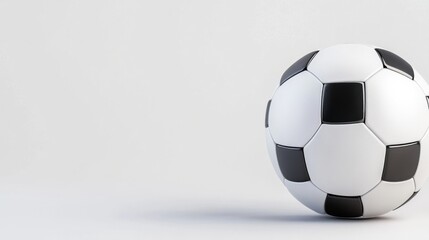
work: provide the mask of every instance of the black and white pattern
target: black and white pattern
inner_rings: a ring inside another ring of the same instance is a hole
[[[378,216],[398,208],[410,200],[421,188],[429,173],[429,109],[428,104],[429,86],[417,71],[407,62],[396,54],[380,48],[353,44],[344,44],[309,53],[295,63],[283,74],[279,87],[267,105],[265,123],[269,153],[277,173],[291,193],[306,206],[319,213],[348,218]]]
[[[411,79],[414,79],[414,71],[411,65],[403,59],[397,55],[389,51],[382,49],[376,48],[375,50],[377,51],[381,58],[383,62],[384,67],[385,67],[403,74]]]
[[[289,79],[295,75],[301,72],[306,70],[308,65],[312,59],[316,54],[319,51],[316,51],[309,53],[297,61],[287,69],[284,73],[281,78],[280,85],[281,85]]]

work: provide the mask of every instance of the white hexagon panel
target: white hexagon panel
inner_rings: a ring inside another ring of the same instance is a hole
[[[326,48],[318,52],[311,61],[308,66],[308,70],[318,77],[323,83],[342,82],[347,82],[364,81],[369,77],[378,71],[383,68],[383,64],[374,48],[368,46],[355,44],[342,44]]]
[[[388,182],[382,181],[373,189],[364,195],[362,196],[363,212],[363,217],[372,217],[381,215],[391,211],[399,207],[407,201],[413,195],[414,191],[414,182],[411,178],[410,180],[399,182]]]
[[[322,83],[309,72],[304,71],[289,79],[281,85],[275,93],[271,101],[268,122],[270,132],[275,143],[286,146],[297,147],[303,147],[311,138],[320,126],[321,122],[320,116],[321,106]]]
[[[381,180],[383,170],[386,146],[362,123],[357,124],[339,125],[329,125],[323,124],[313,138],[304,148],[304,154],[310,179],[319,188],[323,191],[334,195],[347,196],[359,196],[364,194],[377,185]]]
[[[429,85],[417,71],[414,71],[415,76],[414,77],[414,81],[420,86],[422,90],[425,95],[425,96],[429,96]]]
[[[322,191],[315,186],[310,181],[302,182],[292,182],[285,179],[284,182],[290,193],[299,201],[304,205],[312,210],[321,214],[325,214],[324,205],[327,194]]]
[[[365,123],[386,145],[403,144],[418,141],[422,138],[429,126],[429,114],[427,100],[422,90],[416,82],[403,75],[388,69],[383,69],[367,80],[365,84],[366,90],[366,118]]]

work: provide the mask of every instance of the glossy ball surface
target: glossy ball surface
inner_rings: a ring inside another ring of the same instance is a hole
[[[268,151],[276,172],[293,196],[306,206],[319,213],[338,217],[355,218],[368,218],[384,214],[400,207],[413,197],[421,188],[429,173],[429,109],[428,105],[429,85],[408,62],[390,51],[365,45],[351,44],[343,44],[312,52],[304,56],[286,70],[281,79],[280,84],[267,105],[265,126]]]

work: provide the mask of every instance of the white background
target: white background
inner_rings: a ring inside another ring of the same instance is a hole
[[[308,52],[339,43],[362,43],[376,45],[393,51],[409,61],[424,77],[429,78],[429,3],[425,1],[342,1],[287,1],[283,0],[235,1],[136,1],[9,1],[1,0],[0,5],[0,239],[304,239],[329,239],[424,238],[429,234],[429,191],[424,188],[410,204],[384,217],[367,221],[343,221],[317,215],[294,200],[276,177],[265,149],[264,128],[265,107],[284,70],[296,60]]]

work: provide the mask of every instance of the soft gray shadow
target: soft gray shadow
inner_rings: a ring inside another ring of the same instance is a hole
[[[300,214],[283,212],[284,210],[276,212],[268,211],[263,211],[255,209],[200,209],[196,210],[189,210],[185,211],[181,210],[168,210],[148,211],[141,213],[135,212],[132,214],[127,214],[126,217],[128,218],[153,221],[178,222],[213,222],[236,223],[241,223],[258,222],[262,223],[285,222],[329,223],[333,222],[337,223],[342,222],[352,222],[385,221],[394,219],[385,216],[367,219],[348,219],[336,218],[325,215],[320,215],[316,213],[312,214]]]

